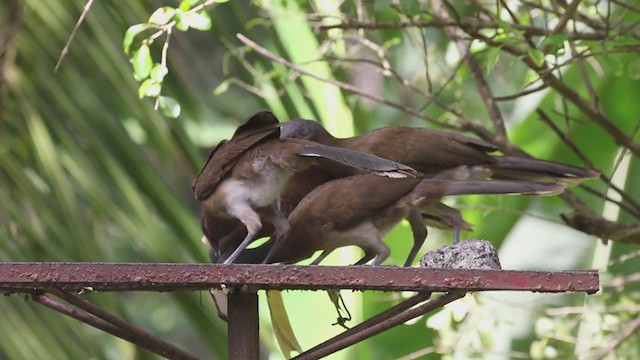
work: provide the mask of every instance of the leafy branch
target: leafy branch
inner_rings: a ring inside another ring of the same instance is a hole
[[[207,0],[200,4],[200,0],[183,0],[177,8],[166,6],[159,8],[151,14],[147,22],[133,25],[128,28],[125,34],[123,42],[124,52],[129,55],[133,68],[134,78],[141,83],[138,89],[138,95],[141,99],[147,97],[155,99],[154,110],[160,109],[163,114],[169,117],[176,118],[181,114],[181,106],[174,98],[161,94],[164,80],[169,71],[167,64],[167,55],[171,37],[174,28],[183,32],[193,29],[204,31],[210,30],[213,22],[205,10],[221,3],[227,2],[229,0]],[[152,44],[163,35],[164,39],[159,62],[154,61],[151,50]],[[141,40],[134,47],[134,41],[138,35],[149,30],[156,30],[151,35]]]

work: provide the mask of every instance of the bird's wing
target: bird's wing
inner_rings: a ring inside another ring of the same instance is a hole
[[[464,165],[487,164],[495,162],[488,153],[498,150],[496,146],[482,140],[454,132],[423,128],[392,127],[378,129],[354,138],[342,139],[340,145],[351,149],[366,152],[411,166],[417,170],[427,173]]]
[[[289,218],[292,228],[296,226],[297,221],[313,221],[318,226],[330,226],[339,231],[350,228],[373,216],[382,210],[392,205],[403,196],[411,191],[420,180],[415,178],[400,178],[396,179],[369,174],[364,175],[358,175],[331,181],[315,189],[300,202]],[[325,209],[320,212],[316,209]]]
[[[207,198],[229,174],[236,164],[240,156],[253,147],[260,143],[269,139],[275,139],[279,138],[279,124],[277,119],[269,112],[261,112],[253,116],[238,128],[231,139],[221,141],[211,153],[203,168],[193,183],[193,189],[196,199],[201,201]]]

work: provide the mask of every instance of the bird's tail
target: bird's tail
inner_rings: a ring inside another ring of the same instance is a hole
[[[443,180],[425,179],[419,183],[414,192],[417,196],[428,199],[432,199],[445,196],[458,195],[485,194],[526,195],[534,195],[541,196],[556,195],[562,193],[568,185],[563,183],[553,183],[513,180]]]
[[[307,157],[317,157],[327,159],[331,161],[357,169],[373,172],[379,175],[394,178],[416,177],[419,173],[414,169],[406,165],[370,154],[352,150],[318,144],[313,144],[302,148],[296,155]]]
[[[540,182],[562,182],[572,186],[576,185],[586,180],[599,177],[600,175],[597,171],[550,161],[519,157],[502,156],[494,158],[497,160],[496,164],[487,166],[493,171],[493,179],[509,179],[528,180]]]

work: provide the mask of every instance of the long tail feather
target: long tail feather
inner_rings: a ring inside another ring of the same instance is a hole
[[[490,194],[535,195],[541,196],[556,195],[562,193],[568,185],[563,183],[552,183],[512,180],[462,180],[458,181],[426,179],[420,182],[415,191],[416,194],[426,198],[453,195]]]
[[[552,182],[554,181],[563,182],[572,185],[576,185],[585,180],[600,177],[599,173],[592,170],[554,162],[527,158],[504,156],[506,157],[496,157],[497,163],[491,167],[494,172],[494,178],[515,179]]]

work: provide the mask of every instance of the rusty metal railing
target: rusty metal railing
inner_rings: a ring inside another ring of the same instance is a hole
[[[97,291],[182,291],[205,290],[223,285],[237,289],[229,295],[229,358],[256,360],[259,354],[258,329],[258,291],[268,289],[287,289],[314,290],[334,288],[358,290],[417,291],[417,295],[395,306],[299,355],[297,359],[317,359],[342,349],[423,314],[434,310],[462,297],[469,291],[491,291],[578,292],[595,293],[599,288],[598,272],[593,270],[556,272],[538,271],[422,269],[385,266],[308,266],[256,265],[178,264],[84,263],[0,263],[0,293],[29,293],[36,302],[133,343],[157,354],[172,359],[197,359],[197,357],[108,312],[72,293],[87,287]],[[74,306],[66,305],[51,298],[51,294]],[[440,296],[430,300],[431,292],[445,292]]]

